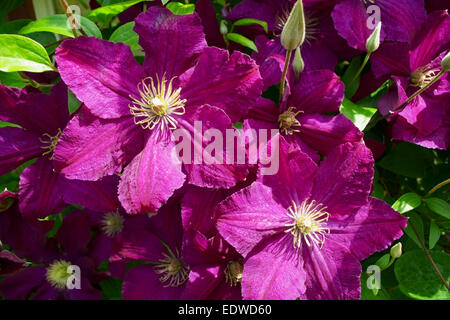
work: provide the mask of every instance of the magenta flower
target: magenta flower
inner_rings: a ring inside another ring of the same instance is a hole
[[[3,279],[0,284],[0,293],[7,299],[21,300],[30,298],[38,300],[71,299],[101,299],[101,292],[93,286],[106,277],[95,270],[98,266],[89,255],[89,246],[91,238],[89,222],[85,213],[76,211],[70,212],[65,218],[55,237],[51,239],[46,239],[46,234],[51,228],[53,224],[49,221],[35,222],[31,225],[17,210],[16,205],[0,216],[0,226],[4,225],[5,219],[9,230],[0,230],[0,239],[10,246],[15,253],[32,261],[34,265],[24,267],[19,271]],[[77,265],[80,269],[80,279],[81,288],[67,288],[67,281],[70,275],[67,271],[67,267]]]
[[[216,217],[212,216],[217,205],[236,190],[217,190],[188,186],[181,200],[181,210],[186,250],[190,250],[186,260],[191,267],[188,283],[183,294],[186,299],[209,299],[232,300],[241,299],[242,262],[242,258],[218,233],[216,227]]]
[[[140,36],[140,43],[146,53],[143,68],[137,63],[128,47],[120,43],[113,43],[93,38],[82,37],[72,40],[66,40],[58,49],[56,55],[60,74],[69,87],[87,107],[70,122],[55,150],[56,169],[70,179],[96,180],[106,175],[120,173],[125,166],[119,187],[119,199],[128,213],[154,213],[184,182],[187,174],[189,183],[210,187],[231,187],[247,175],[246,167],[229,165],[182,165],[173,161],[172,154],[174,144],[171,140],[173,130],[179,128],[185,129],[193,135],[193,121],[203,121],[203,130],[213,127],[223,131],[247,114],[247,106],[253,103],[261,92],[262,82],[256,64],[246,55],[235,51],[231,56],[224,50],[207,47],[200,20],[196,15],[175,16],[165,8],[151,7],[137,18],[135,29]]]
[[[325,155],[337,145],[347,142],[356,142],[361,141],[363,135],[350,120],[341,114],[334,116],[327,114],[339,111],[344,95],[344,85],[337,75],[328,70],[302,71],[298,83],[292,71],[288,78],[287,92],[279,109],[274,102],[264,98],[260,98],[257,103],[250,108],[249,119],[245,120],[245,129],[279,129],[281,133],[289,143],[294,143],[315,160],[319,159],[319,153]]]
[[[450,109],[448,104],[450,87],[450,74],[446,73],[438,81],[403,108],[396,109],[418,90],[427,85],[441,71],[441,61],[450,49],[450,41],[448,35],[450,31],[450,17],[446,11],[436,11],[428,15],[419,32],[414,33],[414,37],[409,43],[386,42],[373,54],[372,61],[374,73],[378,78],[389,74],[394,83],[389,93],[382,97],[378,105],[381,113],[386,116],[395,109],[394,114],[387,119],[391,122],[392,138],[417,144],[429,148],[447,149],[450,144],[449,126],[450,122]]]
[[[234,194],[221,203],[217,209],[218,218],[217,227],[221,235],[245,258],[242,280],[242,294],[244,299],[346,299],[359,299],[360,292],[361,261],[376,251],[385,249],[402,235],[402,230],[406,225],[406,218],[395,212],[385,203],[370,196],[374,163],[370,150],[361,143],[346,143],[335,148],[318,166],[305,154],[289,145],[280,137],[280,170],[276,176],[260,176],[254,184]]]

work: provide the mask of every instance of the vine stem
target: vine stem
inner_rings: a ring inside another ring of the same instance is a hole
[[[363,70],[364,68],[367,64],[370,58],[371,54],[372,53],[367,53],[363,61],[363,62],[357,72],[347,86],[350,87],[352,83],[356,80]]]
[[[403,108],[415,98],[426,90],[434,84],[445,72],[443,69],[437,76],[424,87],[417,91],[410,97],[404,102],[400,105],[391,111],[391,112],[395,112],[395,111]]]
[[[279,101],[281,104],[284,94],[286,82],[286,78],[288,67],[289,67],[292,54],[292,50],[287,50],[286,55],[285,63],[283,71],[281,78],[280,89],[280,96]]]
[[[450,184],[450,179],[448,179],[440,183],[434,187],[426,194],[424,198],[427,198],[428,197],[436,191],[442,187],[448,184]]]
[[[72,12],[69,8],[69,6],[66,0],[61,0],[61,3],[64,8],[66,15],[69,20],[74,19],[77,21]],[[71,22],[71,29],[73,34],[75,38],[79,35],[78,34],[75,27],[74,27]],[[87,35],[80,25],[79,26],[79,31],[80,31],[82,35],[87,36]]]
[[[450,292],[450,286],[445,279],[435,263],[429,251],[426,247],[419,234],[417,230],[414,225],[410,222],[408,224],[410,225],[412,229],[415,234],[421,245],[423,250],[424,250],[427,257],[430,261],[435,271],[440,279],[444,284],[448,291]]]

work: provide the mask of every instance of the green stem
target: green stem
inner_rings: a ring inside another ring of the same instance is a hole
[[[396,258],[391,257],[390,262],[385,267],[381,269],[381,271],[385,271],[387,269],[395,262]]]
[[[403,108],[415,98],[426,90],[434,84],[445,72],[443,69],[435,78],[424,87],[417,91],[403,103],[396,108],[391,111],[392,112]]]
[[[370,58],[371,54],[372,53],[367,53],[367,55],[365,57],[363,62],[357,72],[347,86],[350,87],[352,83],[356,80],[363,70],[364,68],[367,64]]]
[[[450,184],[450,179],[448,179],[440,183],[434,187],[426,194],[424,198],[427,198],[428,197],[436,191],[442,187],[448,184]]]
[[[411,228],[415,234],[421,245],[421,246],[432,265],[436,273],[447,289],[449,292],[450,290],[450,286],[445,279],[435,263],[429,251],[425,245],[418,232],[414,225],[409,220],[408,225],[412,227]]]
[[[280,96],[279,101],[281,104],[284,94],[286,82],[286,78],[288,67],[289,67],[292,54],[292,50],[287,50],[286,55],[285,63],[283,71],[281,78],[280,87]]]

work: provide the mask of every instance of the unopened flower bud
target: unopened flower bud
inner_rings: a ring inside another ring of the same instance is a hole
[[[285,49],[290,51],[295,49],[300,46],[303,42],[305,38],[305,20],[303,7],[302,0],[298,0],[292,9],[288,18],[285,24],[281,34],[281,44]]]
[[[441,63],[442,67],[442,70],[445,72],[449,72],[450,70],[450,53],[449,51],[443,59]]]
[[[302,59],[300,47],[297,47],[296,51],[295,52],[294,59],[292,65],[293,68],[296,74],[297,79],[298,81],[299,75],[302,71],[303,71],[305,66],[304,63],[303,59]]]
[[[220,32],[223,36],[224,35],[228,33],[228,28],[225,20],[222,20],[220,23]]]
[[[390,253],[391,256],[396,259],[400,257],[401,257],[402,253],[402,246],[401,242],[399,242],[391,248]]]
[[[379,47],[380,43],[380,36],[381,26],[381,22],[379,22],[376,27],[372,33],[368,38],[366,42],[366,48],[368,53],[372,53],[376,51]]]

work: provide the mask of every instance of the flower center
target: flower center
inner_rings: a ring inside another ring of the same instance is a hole
[[[293,234],[293,242],[294,248],[301,248],[302,238],[310,248],[313,242],[322,247],[325,240],[325,234],[329,233],[329,229],[325,227],[325,225],[329,217],[329,213],[325,211],[326,207],[321,204],[317,204],[314,200],[310,201],[306,198],[299,207],[293,200],[293,205],[287,209],[287,215],[294,220],[285,226],[290,227],[284,232]]]
[[[242,264],[236,261],[230,261],[224,271],[225,275],[225,281],[231,285],[229,286],[235,286],[242,281],[242,278],[243,268]]]
[[[304,111],[298,111],[296,112],[292,111],[296,108],[292,107],[289,107],[288,110],[281,114],[278,118],[279,126],[281,130],[284,134],[291,135],[295,132],[299,132],[299,130],[294,128],[296,127],[300,127],[301,125],[299,121],[296,118],[297,115],[303,112]]]
[[[120,233],[123,229],[124,219],[118,212],[109,212],[104,215],[102,222],[102,227],[101,227],[104,233],[109,237],[114,237]]]
[[[177,120],[173,117],[176,115],[183,115],[185,112],[185,107],[186,99],[180,99],[181,88],[174,90],[172,85],[174,78],[167,82],[164,74],[161,81],[157,75],[156,84],[152,77],[145,78],[138,86],[140,97],[138,98],[130,96],[132,102],[129,106],[131,114],[133,115],[135,124],[139,125],[144,129],[148,129],[152,130],[159,125],[162,132],[167,128],[171,130],[177,129]]]
[[[421,67],[414,71],[410,78],[410,85],[414,87],[424,88],[426,86],[439,74],[440,70],[440,69],[436,68],[428,70],[427,71],[427,67]]]
[[[40,142],[44,144],[44,146],[41,146],[41,149],[45,150],[42,154],[42,156],[49,155],[50,155],[49,159],[52,160],[54,156],[53,152],[60,137],[62,133],[61,129],[58,129],[58,133],[54,136],[49,135],[51,134],[46,133],[42,135],[42,138],[39,138]]]
[[[46,278],[49,283],[53,286],[59,289],[63,289],[66,287],[68,278],[72,275],[68,273],[68,267],[71,266],[71,263],[64,260],[55,260],[46,270]]]
[[[156,274],[161,274],[160,281],[166,283],[164,287],[177,287],[181,285],[188,280],[189,273],[190,269],[189,266],[185,265],[180,256],[178,251],[174,254],[172,250],[168,246],[164,244],[169,253],[163,253],[163,258],[154,266]]]

